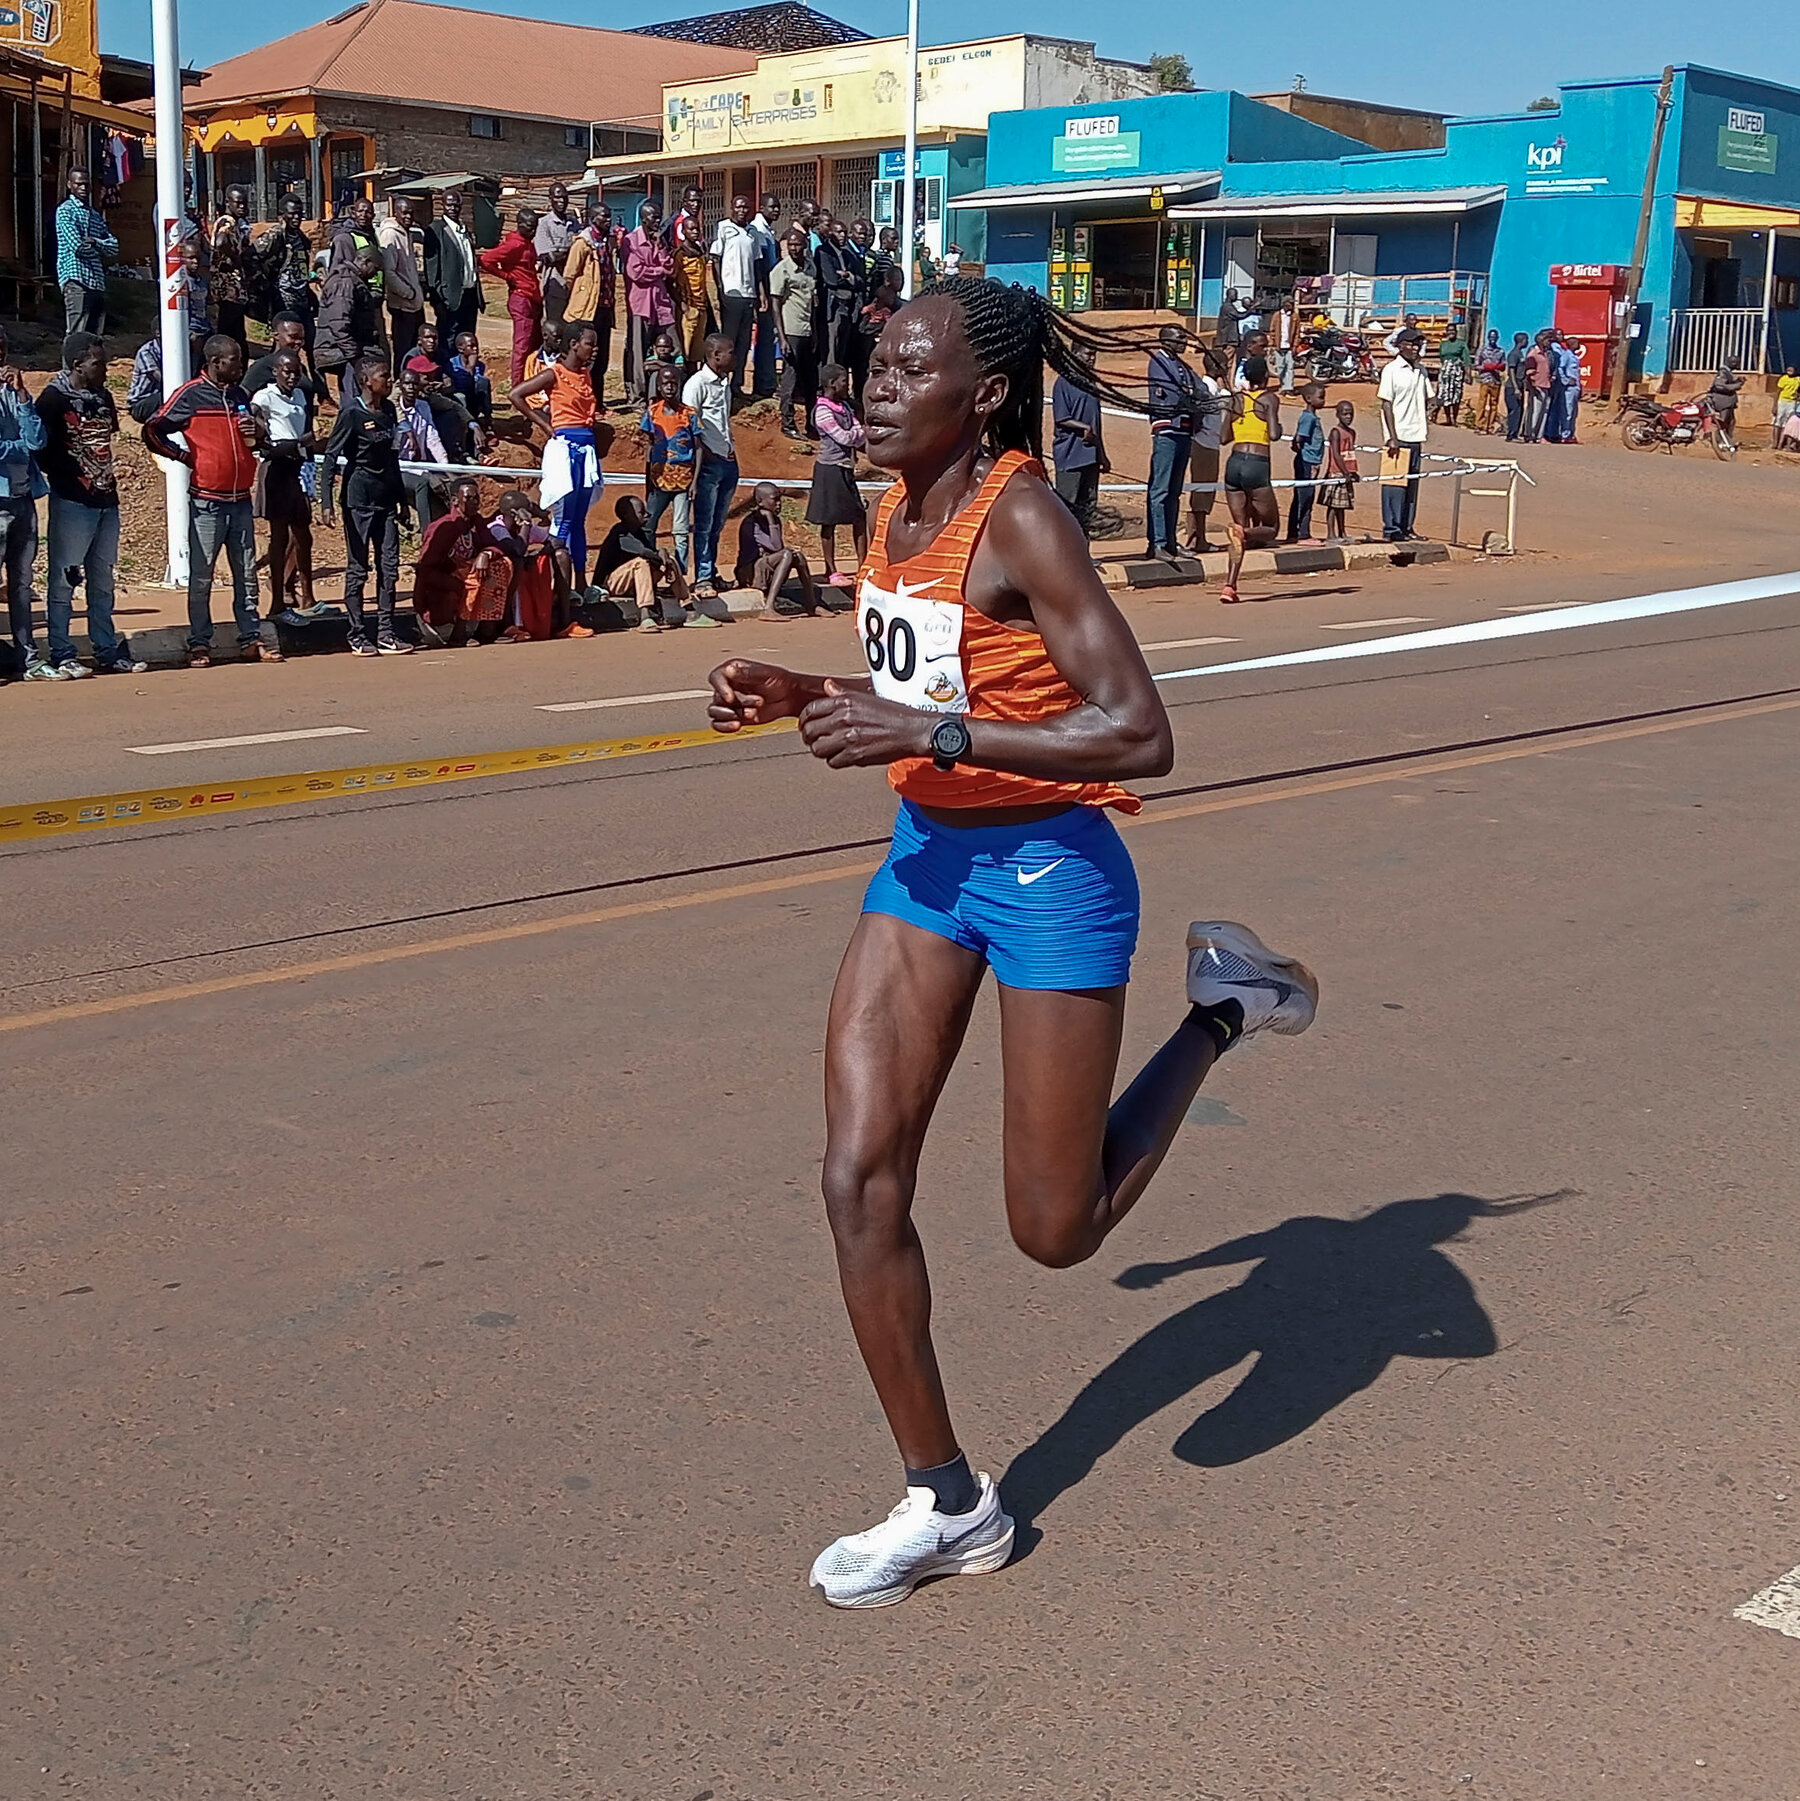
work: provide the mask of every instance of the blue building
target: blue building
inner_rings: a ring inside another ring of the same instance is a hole
[[[1653,130],[1659,77],[1564,84],[1556,110],[1450,120],[1441,149],[1378,153],[1297,119],[1282,119],[1336,143],[1285,150],[1261,107],[1239,95],[1193,94],[1119,104],[1117,131],[1134,134],[1145,176],[1175,171],[1160,193],[1152,257],[1163,278],[1147,303],[1213,316],[1227,287],[1274,306],[1332,276],[1328,311],[1352,323],[1415,310],[1428,320],[1456,313],[1503,331],[1534,330],[1555,318],[1554,265],[1630,265]],[[1647,375],[1711,368],[1729,351],[1754,370],[1800,360],[1800,91],[1692,65],[1677,68],[1661,157],[1632,355]],[[998,211],[989,188],[991,272],[1057,292],[1050,234],[1072,230],[1084,205],[1045,149],[1087,109],[997,115],[990,124],[988,180],[1042,193],[1052,204]],[[1087,304],[1114,304],[1095,264]],[[1061,291],[1078,301],[1065,269]]]

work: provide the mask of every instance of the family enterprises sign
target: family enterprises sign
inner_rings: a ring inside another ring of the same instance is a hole
[[[1778,138],[1767,131],[1765,114],[1759,110],[1732,108],[1728,112],[1727,123],[1718,130],[1717,160],[1720,167],[1737,171],[1772,175],[1776,172]]]
[[[1140,133],[1120,131],[1120,115],[1067,117],[1062,135],[1053,141],[1052,169],[1062,173],[1088,173],[1107,170],[1136,168],[1140,160]]]

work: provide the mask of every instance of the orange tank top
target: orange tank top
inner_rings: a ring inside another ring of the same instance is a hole
[[[570,370],[561,364],[554,364],[552,368],[553,383],[548,394],[550,418],[553,430],[591,428],[595,422],[596,406],[592,383],[587,373]]]
[[[1043,466],[1019,450],[1000,456],[970,503],[954,516],[927,549],[902,562],[889,561],[887,544],[890,520],[905,491],[897,481],[879,502],[867,560],[858,577],[857,624],[876,693],[920,710],[1022,722],[1046,719],[1077,708],[1083,700],[1056,669],[1039,634],[1029,627],[995,622],[965,600],[965,585],[976,547],[995,501],[1016,473],[1045,480]],[[889,781],[902,796],[922,805],[946,808],[999,808],[1057,803],[1109,807],[1136,814],[1142,802],[1128,790],[1111,782],[1066,782],[962,765],[945,772],[926,758],[898,760],[890,766]]]

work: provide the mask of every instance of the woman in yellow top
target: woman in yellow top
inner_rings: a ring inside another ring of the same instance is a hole
[[[1240,600],[1237,584],[1246,548],[1274,543],[1279,531],[1279,508],[1271,477],[1271,446],[1282,439],[1278,380],[1271,375],[1265,357],[1254,356],[1246,360],[1242,374],[1246,387],[1232,396],[1231,452],[1222,477],[1230,518],[1228,570],[1220,601],[1229,605]]]
[[[1800,408],[1800,373],[1793,364],[1788,364],[1777,380],[1773,419],[1773,448],[1783,449],[1784,427]]]

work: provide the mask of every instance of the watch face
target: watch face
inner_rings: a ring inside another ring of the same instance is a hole
[[[967,730],[961,719],[953,716],[945,719],[935,726],[931,734],[932,749],[937,757],[953,761],[966,753],[970,742]]]

